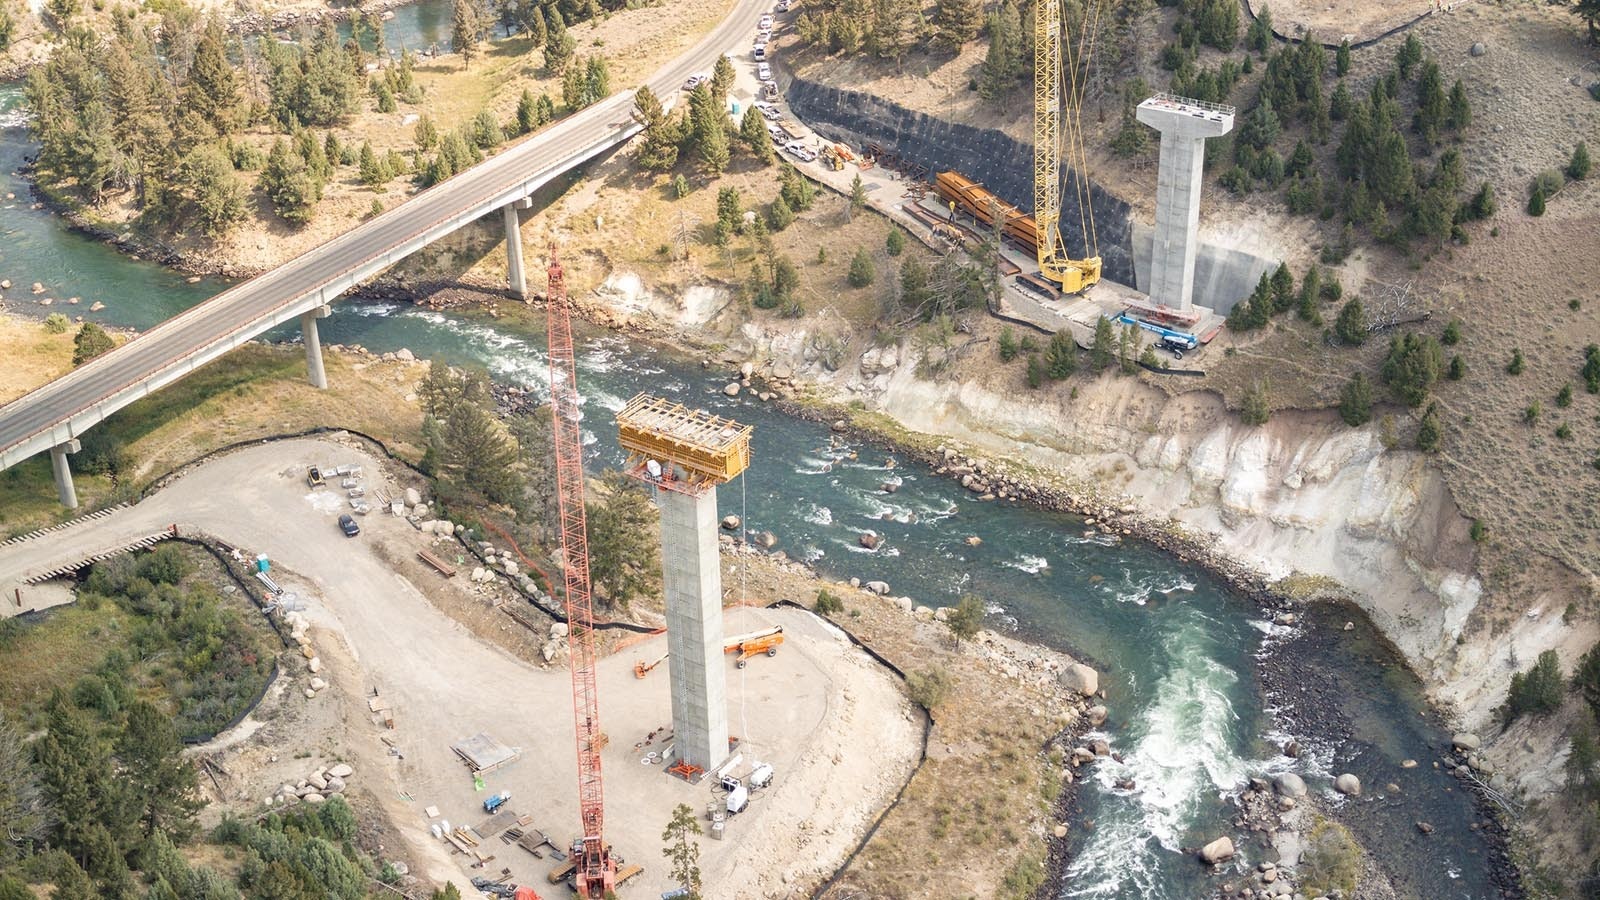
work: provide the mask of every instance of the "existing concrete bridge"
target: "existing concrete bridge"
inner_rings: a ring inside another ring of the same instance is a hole
[[[49,449],[63,505],[77,506],[67,456],[79,449],[78,439],[86,430],[128,404],[176,380],[280,324],[298,319],[303,332],[310,380],[318,387],[326,387],[316,320],[330,314],[329,305],[343,293],[427,245],[484,216],[500,210],[507,230],[508,266],[513,293],[527,297],[526,278],[519,237],[520,213],[534,192],[571,169],[622,144],[641,130],[631,117],[632,92],[626,90],[514,144],[476,166],[303,255],[165,321],[118,348],[0,408],[0,471]],[[646,83],[668,103],[689,75],[711,68],[717,55],[748,42],[768,0],[739,0],[726,18],[693,48],[655,73]]]

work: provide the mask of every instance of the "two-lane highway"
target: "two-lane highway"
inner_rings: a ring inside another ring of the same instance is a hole
[[[118,348],[0,408],[0,471],[44,450],[67,443],[121,407],[177,379],[269,329],[333,301],[340,293],[374,276],[424,246],[485,215],[524,198],[568,170],[621,144],[640,130],[631,118],[632,90],[617,94],[518,142],[476,166],[291,261],[169,319]],[[710,69],[718,54],[746,44],[773,0],[737,0],[727,17],[694,47],[656,72],[646,83],[665,101],[672,99],[689,75]]]

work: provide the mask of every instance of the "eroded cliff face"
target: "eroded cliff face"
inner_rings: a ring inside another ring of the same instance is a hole
[[[1192,392],[1174,397],[1134,379],[1109,375],[1077,385],[1076,398],[1063,388],[1011,393],[974,383],[926,380],[915,373],[914,350],[875,348],[829,371],[818,350],[827,340],[798,329],[766,329],[745,325],[737,340],[758,358],[784,360],[805,375],[894,418],[911,430],[952,439],[990,457],[1025,464],[1213,536],[1227,554],[1276,578],[1297,572],[1330,578],[1346,588],[1424,679],[1435,699],[1452,704],[1464,726],[1483,727],[1504,697],[1509,658],[1529,659],[1559,641],[1560,614],[1529,618],[1518,614],[1495,630],[1474,616],[1484,599],[1468,519],[1461,514],[1440,474],[1423,453],[1383,449],[1376,426],[1352,430],[1330,412],[1279,412],[1263,427],[1244,426],[1214,393]]]

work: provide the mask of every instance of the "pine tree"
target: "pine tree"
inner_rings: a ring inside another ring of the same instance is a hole
[[[419,119],[415,127],[414,139],[418,149],[425,152],[431,150],[438,145],[439,139],[438,129],[429,115],[424,114]]]
[[[642,86],[636,91],[632,117],[643,127],[642,140],[635,154],[636,161],[647,169],[658,171],[670,170],[677,162],[681,135],[665,112],[659,99],[648,86]]]
[[[1336,51],[1335,65],[1336,75],[1341,78],[1348,74],[1351,64],[1351,43],[1347,36],[1342,41]]]
[[[562,79],[562,95],[564,108],[570,113],[578,111],[587,105],[588,100],[587,81],[584,66],[576,62],[567,68]]]
[[[1445,125],[1453,130],[1458,131],[1464,130],[1470,123],[1472,118],[1472,111],[1462,81],[1457,79],[1450,90],[1447,102],[1447,111],[1445,117]]]
[[[518,0],[518,15],[519,21],[524,29],[530,36],[532,48],[544,48],[548,39],[548,27],[541,8],[537,0]]]
[[[1399,77],[1403,80],[1408,80],[1411,76],[1412,69],[1422,61],[1424,53],[1422,45],[1414,32],[1408,32],[1406,39],[1397,53],[1397,64],[1399,72]]]
[[[1043,356],[1045,375],[1054,380],[1062,380],[1076,373],[1079,365],[1079,353],[1075,338],[1068,331],[1062,330],[1053,335],[1046,347]]]
[[[175,186],[195,216],[200,229],[206,236],[214,239],[224,236],[246,216],[245,193],[231,162],[220,148],[213,146],[201,146],[192,151],[179,165]]]
[[[1433,452],[1439,448],[1442,437],[1442,427],[1436,403],[1431,403],[1428,407],[1419,423],[1419,427],[1416,437],[1416,449],[1426,452]]]
[[[1600,44],[1600,0],[1578,0],[1572,9],[1573,13],[1581,18],[1586,24],[1588,37],[1591,44]]]
[[[715,104],[720,108],[726,108],[730,92],[734,84],[736,75],[730,59],[725,53],[718,57],[713,69],[710,84],[710,91]]]
[[[554,74],[563,74],[576,53],[576,41],[568,32],[557,6],[553,5],[546,9],[548,35],[544,45],[544,58],[547,69]]]
[[[1367,325],[1362,305],[1359,297],[1354,297],[1341,308],[1335,324],[1335,332],[1340,341],[1346,344],[1360,346],[1367,338]]]
[[[1321,279],[1320,272],[1317,266],[1313,264],[1302,279],[1298,295],[1297,314],[1304,321],[1320,324],[1321,318],[1318,309],[1321,287]]]
[[[1245,43],[1247,48],[1264,55],[1271,41],[1272,29],[1272,19],[1269,6],[1263,5],[1256,17],[1247,30]]]
[[[390,175],[383,163],[377,156],[369,142],[364,142],[359,153],[358,165],[361,182],[370,187],[379,187],[389,180]]]
[[[1581,141],[1576,145],[1565,171],[1567,178],[1574,180],[1584,180],[1591,170],[1591,162],[1586,142]]]
[[[1442,351],[1436,340],[1430,336],[1408,333],[1403,336],[1396,335],[1391,340],[1389,352],[1382,369],[1382,377],[1398,400],[1412,407],[1420,406],[1443,369]]]
[[[29,746],[24,735],[10,719],[0,713],[0,821],[6,822],[6,830],[0,841],[0,871],[10,867],[33,844],[43,842],[56,814],[46,799],[39,774],[31,763]],[[31,894],[26,894],[23,900],[32,900]],[[0,887],[0,896],[6,891]]]
[[[536,101],[530,90],[524,89],[519,98],[515,116],[517,136],[528,134],[540,127],[543,123],[538,120],[538,110]],[[659,100],[655,105],[659,110]]]
[[[233,65],[228,61],[224,30],[218,21],[212,19],[201,33],[197,42],[185,92],[185,105],[212,124],[220,134],[228,134],[232,127],[234,109],[238,102],[238,87]]]
[[[858,248],[852,258],[849,268],[847,278],[848,283],[853,287],[859,288],[869,286],[875,279],[875,270],[871,257],[863,246]]]
[[[1018,10],[1011,0],[1005,0],[990,18],[988,25],[990,43],[979,77],[979,95],[986,100],[995,100],[1013,88],[1022,66],[1020,46],[1022,28]]]
[[[610,95],[609,71],[605,58],[597,54],[588,58],[585,69],[585,87],[587,94],[587,101],[584,105],[591,105]]]
[[[748,107],[742,117],[739,130],[741,139],[750,150],[753,155],[764,164],[769,164],[775,160],[775,154],[771,137],[766,126],[766,120],[755,107]]]
[[[1536,183],[1534,187],[1527,206],[1527,213],[1531,216],[1540,217],[1545,213],[1546,201],[1543,185]]]
[[[672,817],[663,832],[662,839],[665,846],[663,854],[669,862],[671,879],[677,884],[689,890],[693,899],[698,900],[703,887],[699,865],[699,847],[694,838],[703,833],[691,806],[680,803],[673,811]]]
[[[850,196],[850,206],[852,213],[856,213],[867,207],[867,199],[864,184],[858,172],[851,183]]]
[[[1103,370],[1111,365],[1115,357],[1115,339],[1111,320],[1101,315],[1096,321],[1091,353],[1091,360],[1093,368],[1097,371]]]
[[[116,343],[103,328],[94,322],[84,322],[75,336],[73,362],[74,366],[80,365],[114,348]]]
[[[272,147],[259,184],[279,216],[292,224],[303,225],[310,220],[321,197],[321,182],[310,170],[301,155],[280,138]]]
[[[1414,192],[1415,186],[1413,169],[1409,153],[1402,135],[1392,128],[1378,140],[1369,176],[1372,189],[1390,205],[1404,205]]]
[[[997,352],[1002,362],[1009,362],[1015,359],[1020,349],[1014,330],[1009,324],[1002,328],[997,340]]]
[[[1266,424],[1270,417],[1269,385],[1263,380],[1257,380],[1246,390],[1241,399],[1240,419],[1244,424],[1254,426]]]
[[[1346,384],[1342,391],[1339,406],[1340,415],[1344,422],[1352,427],[1358,427],[1367,423],[1371,419],[1372,391],[1370,384],[1363,373],[1357,372]]]
[[[475,117],[471,126],[472,141],[475,146],[484,150],[494,149],[504,142],[504,134],[498,122],[488,109],[482,109]]]
[[[718,175],[725,170],[729,160],[729,152],[726,130],[726,116],[720,107],[716,105],[707,85],[701,84],[691,91],[689,99],[689,113],[692,142],[704,168],[712,175]]]
[[[484,24],[481,20],[478,5],[474,0],[453,0],[452,11],[451,45],[454,51],[462,55],[464,67],[470,66],[472,60],[478,53]]]
[[[789,204],[781,193],[773,201],[773,206],[766,216],[766,223],[775,231],[782,231],[796,222],[794,210],[790,210]]]
[[[896,225],[892,225],[886,238],[886,247],[888,254],[892,257],[897,257],[903,252],[905,245],[905,239],[903,231]]]
[[[137,700],[128,706],[124,727],[116,748],[116,755],[122,766],[121,776],[125,779],[140,807],[139,818],[146,837],[159,832],[182,839],[193,830],[195,816],[205,803],[198,798],[196,769],[182,757],[182,744],[172,720],[149,702]]]
[[[1424,142],[1431,146],[1435,142],[1438,129],[1445,124],[1447,113],[1447,102],[1442,85],[1442,79],[1438,64],[1431,59],[1423,64],[1417,90],[1418,97],[1414,123],[1415,130],[1424,137]]]
[[[976,37],[983,23],[981,0],[937,0],[933,21],[935,32],[934,44],[945,50],[958,50]]]

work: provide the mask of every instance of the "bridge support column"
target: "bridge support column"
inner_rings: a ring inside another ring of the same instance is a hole
[[[517,203],[511,203],[502,208],[505,228],[508,263],[508,278],[511,294],[524,301],[529,299],[520,235],[520,217]]]
[[[327,382],[320,344],[317,320],[331,315],[331,309],[326,304],[301,315],[300,320],[307,359],[308,377],[311,384],[318,389],[327,389]]]
[[[80,442],[74,439],[51,448],[50,452],[54,476],[62,505],[69,509],[75,509],[79,506],[68,460],[66,454],[78,452],[81,448]]]

